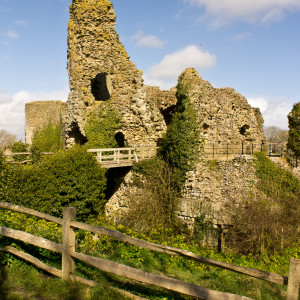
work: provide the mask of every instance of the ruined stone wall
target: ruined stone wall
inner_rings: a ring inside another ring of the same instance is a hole
[[[230,160],[203,160],[197,164],[196,170],[188,173],[186,182],[181,195],[180,208],[177,212],[178,217],[192,229],[196,217],[203,213],[212,214],[214,226],[220,228],[224,228],[231,224],[231,219],[234,212],[234,208],[244,201],[248,199],[249,196],[260,192],[255,188],[257,179],[253,162],[253,156],[243,155]],[[111,198],[105,206],[106,216],[116,222],[120,220],[122,216],[126,216],[127,211],[130,210],[131,204],[129,200],[133,198],[137,188],[134,184],[133,175],[130,171],[125,177],[123,182],[118,190]]]
[[[70,87],[66,117],[66,142],[67,146],[84,141],[85,133],[84,129],[85,123],[90,114],[111,107],[122,116],[122,127],[121,131],[125,137],[125,142],[130,146],[143,146],[156,145],[157,140],[166,129],[166,124],[158,109],[147,95],[146,89],[143,84],[142,73],[130,60],[115,30],[116,17],[111,2],[104,0],[73,0],[70,10],[70,18],[68,30],[68,67]]]
[[[258,108],[252,108],[248,103],[246,98],[231,88],[214,88],[209,82],[202,79],[195,69],[186,69],[179,78],[183,85],[187,86],[191,101],[195,105],[200,129],[203,131],[207,147],[213,143],[220,144],[240,145],[242,141],[254,142],[260,145],[265,140],[263,126],[263,118]]]
[[[65,121],[66,103],[61,101],[38,101],[25,104],[25,142],[31,145],[33,136],[35,131],[41,129],[46,126],[47,126],[50,121],[53,124],[59,124],[63,125]]]

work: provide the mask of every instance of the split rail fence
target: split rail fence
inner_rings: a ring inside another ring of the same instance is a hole
[[[34,210],[11,204],[0,201],[0,208],[26,214],[33,216],[62,225],[63,229],[62,244],[56,243],[47,239],[24,232],[1,226],[0,227],[0,235],[19,240],[52,251],[62,253],[62,269],[60,270],[47,265],[30,255],[26,253],[9,246],[0,247],[0,250],[8,252],[23,259],[31,263],[42,270],[66,280],[74,280],[90,286],[97,286],[96,282],[75,276],[75,267],[74,258],[82,261],[105,272],[111,273],[139,282],[163,288],[202,299],[215,300],[241,300],[252,299],[247,297],[213,290],[161,275],[149,273],[136,269],[111,261],[105,259],[76,252],[75,245],[75,229],[79,229],[114,238],[122,242],[126,242],[142,248],[167,254],[181,256],[204,264],[229,270],[278,284],[283,285],[288,285],[287,292],[287,300],[299,300],[300,268],[300,260],[294,259],[290,259],[289,273],[288,277],[256,269],[243,267],[202,257],[189,251],[152,243],[128,236],[118,231],[91,225],[76,221],[76,208],[64,208],[63,213],[63,219],[54,217]],[[141,298],[134,296],[135,299]]]

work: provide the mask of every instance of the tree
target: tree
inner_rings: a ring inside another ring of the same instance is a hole
[[[265,126],[264,131],[267,141],[271,143],[277,143],[281,142],[286,143],[288,139],[288,130],[285,130],[280,128],[276,126]]]
[[[173,169],[174,175],[178,177],[177,181],[178,185],[177,188],[180,190],[184,183],[186,178],[186,173],[191,170],[192,170],[199,158],[199,155],[201,151],[201,137],[198,125],[196,113],[195,109],[190,100],[187,86],[179,82],[177,86],[177,103],[175,111],[170,124],[167,129],[167,131],[162,140],[160,148],[158,152],[161,156],[169,165]]]
[[[288,148],[295,152],[296,155],[300,155],[300,102],[295,104],[294,104],[292,109],[290,113],[288,115],[289,126],[288,143]]]
[[[4,129],[1,129],[0,132],[0,151],[6,148],[11,144],[15,142],[16,142],[17,137],[14,135],[10,133]]]

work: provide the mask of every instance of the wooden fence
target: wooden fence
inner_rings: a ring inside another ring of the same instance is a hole
[[[300,260],[294,259],[290,259],[289,277],[282,276],[277,274],[255,269],[243,267],[202,257],[189,251],[153,243],[128,236],[118,231],[105,228],[104,227],[94,226],[76,221],[76,208],[64,208],[63,213],[63,219],[58,218],[30,209],[7,203],[0,201],[0,208],[14,211],[26,214],[54,222],[63,226],[63,233],[62,244],[56,243],[47,239],[24,232],[1,226],[0,227],[0,235],[19,240],[52,251],[62,253],[62,268],[61,270],[48,266],[29,254],[23,252],[8,246],[0,248],[0,250],[11,253],[31,263],[41,269],[65,280],[74,280],[90,286],[94,286],[98,283],[74,275],[75,267],[73,257],[103,271],[115,274],[129,279],[163,288],[202,299],[215,300],[245,300],[250,298],[243,296],[212,290],[161,275],[149,273],[136,269],[111,261],[105,259],[76,252],[75,245],[75,233],[74,229],[79,229],[114,238],[122,242],[126,242],[142,248],[167,254],[181,256],[208,265],[225,269],[282,285],[288,285],[287,300],[299,300],[300,268]],[[135,300],[139,298],[134,296]]]
[[[15,152],[7,151],[7,152],[2,154],[3,157],[5,157],[6,161],[13,164],[25,164],[31,162],[32,162],[31,157],[32,153],[30,152]],[[52,155],[55,153],[53,152],[40,152],[40,155]]]
[[[156,155],[157,147],[141,147],[139,148],[114,148],[92,149],[88,149],[88,152],[96,153],[97,160],[101,165],[101,166],[105,168],[120,167],[131,166],[135,163],[143,160],[148,159]]]

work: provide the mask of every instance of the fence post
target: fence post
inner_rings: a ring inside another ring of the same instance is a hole
[[[75,252],[75,231],[71,228],[70,223],[71,221],[75,221],[76,219],[76,208],[64,208],[63,211],[63,226],[62,249],[62,279],[65,280],[70,280],[70,274],[74,273],[74,262],[71,255],[72,252]]]
[[[299,298],[299,293],[300,273],[300,260],[292,258],[290,261],[289,270],[288,283],[287,300],[298,300]]]

